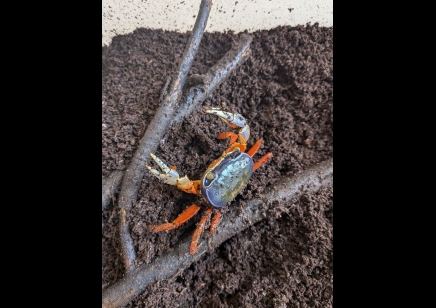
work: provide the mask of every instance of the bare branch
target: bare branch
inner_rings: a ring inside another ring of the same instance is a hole
[[[102,209],[106,209],[109,204],[112,197],[118,189],[125,171],[116,170],[111,173],[109,177],[102,181]]]
[[[131,301],[134,297],[142,293],[149,284],[161,280],[168,278],[178,273],[189,266],[200,258],[206,252],[213,250],[225,241],[253,224],[258,222],[266,217],[266,212],[274,209],[277,201],[283,201],[298,197],[305,193],[314,193],[323,188],[330,187],[333,182],[333,159],[329,159],[304,171],[296,176],[282,178],[265,193],[262,198],[253,199],[245,203],[242,215],[240,212],[240,207],[234,205],[227,211],[219,227],[219,232],[212,235],[208,242],[204,239],[200,240],[201,246],[193,257],[189,252],[190,237],[186,237],[171,251],[164,254],[149,264],[137,268],[131,272],[118,282],[106,290],[102,296],[102,307],[119,307],[124,305]]]
[[[140,184],[145,172],[145,164],[149,159],[149,153],[155,151],[167,130],[172,123],[187,75],[197,52],[208,18],[211,7],[211,0],[202,0],[196,22],[190,38],[186,46],[177,71],[168,90],[166,95],[164,95],[163,100],[153,119],[150,123],[128,168],[125,174],[118,202],[118,206],[121,210],[120,214],[124,215],[124,219],[120,219],[120,230],[121,248],[126,271],[132,270],[136,256],[126,217],[126,213],[131,209],[132,205],[136,200]]]
[[[251,36],[244,34],[237,43],[233,45],[231,49],[204,75],[193,75],[187,79],[183,101],[180,105],[179,111],[176,115],[175,119],[175,123],[178,123],[182,121],[183,117],[190,113],[204,101],[231,73],[251,55],[251,50],[249,47],[252,40]]]

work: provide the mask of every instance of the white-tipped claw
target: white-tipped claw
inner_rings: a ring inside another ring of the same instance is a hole
[[[153,174],[154,175],[158,177],[160,176],[160,173],[158,171],[147,165],[146,166]]]
[[[211,108],[213,109],[208,109],[204,111],[209,114],[214,114],[221,118],[226,123],[231,126],[231,124],[235,125],[242,128],[242,127],[246,126],[246,122],[244,117],[238,113],[233,114],[229,112],[223,111],[218,108]]]
[[[204,110],[206,113],[211,114],[215,114],[231,127],[234,128],[240,127],[239,134],[239,142],[242,144],[246,144],[247,141],[250,135],[250,131],[249,126],[248,126],[244,117],[238,113],[233,114],[229,112],[223,111],[218,108],[213,108]]]
[[[146,166],[152,173],[154,175],[165,183],[172,185],[177,185],[177,182],[179,178],[179,174],[174,170],[171,169],[152,153],[150,153],[151,156],[156,163],[157,163],[164,173],[160,173],[160,172],[147,165]]]
[[[152,153],[150,153],[150,155],[153,159],[165,173],[169,173],[172,169],[171,169],[157,157]]]

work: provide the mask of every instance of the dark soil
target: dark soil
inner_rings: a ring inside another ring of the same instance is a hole
[[[333,188],[311,195],[305,195],[299,200],[288,201],[289,213],[277,213],[225,242],[212,253],[208,253],[178,276],[149,286],[144,293],[127,306],[134,307],[331,307],[333,299],[333,226]],[[273,153],[273,159],[255,172],[245,190],[236,199],[245,200],[259,196],[266,187],[285,175],[291,175],[333,156],[333,29],[314,26],[280,27],[272,30],[253,33],[252,56],[223,83],[203,105],[241,113],[247,120],[251,129],[249,147],[260,137],[265,141],[254,160],[269,152]],[[102,49],[102,176],[108,176],[112,170],[121,170],[127,167],[142,135],[159,104],[159,97],[167,76],[172,75],[184,50],[189,34],[140,29],[131,34],[115,37],[111,45]],[[173,247],[185,233],[192,233],[202,212],[179,229],[157,234],[151,233],[146,226],[172,220],[189,205],[197,201],[197,197],[160,182],[146,172],[137,200],[128,217],[137,254],[137,264],[147,263]],[[217,134],[230,129],[219,118],[205,114],[199,108],[180,125],[174,127],[169,131],[155,154],[169,165],[175,165],[181,176],[187,175],[192,179],[199,179],[206,168],[229,145],[227,140],[221,141],[216,139]],[[112,208],[103,213],[102,250],[103,255],[102,274],[103,290],[124,275],[123,262],[119,256],[118,219],[117,210]],[[202,74],[225,54],[239,35],[231,33],[205,33],[189,74]]]

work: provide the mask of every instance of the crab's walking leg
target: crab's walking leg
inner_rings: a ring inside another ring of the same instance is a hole
[[[197,225],[197,227],[193,235],[193,237],[190,246],[190,253],[191,255],[195,254],[195,253],[201,245],[202,244],[198,245],[198,241],[200,237],[203,232],[208,219],[210,218],[212,211],[211,209],[207,209],[205,214]]]
[[[273,153],[269,152],[259,159],[259,161],[255,162],[253,167],[253,171],[254,171],[261,166],[266,163],[268,159],[272,157],[272,154]],[[247,153],[250,157],[253,157],[256,153],[260,147],[261,144],[263,140],[262,138],[258,140],[257,140],[255,144],[253,146]]]
[[[256,141],[256,142],[248,152],[245,153],[251,157],[253,157],[256,152],[257,152],[260,147],[261,144],[263,140],[261,137],[260,139]]]
[[[247,124],[245,118],[241,115],[237,113],[234,114],[229,112],[223,111],[218,108],[214,108],[205,110],[206,113],[211,114],[215,114],[232,128],[240,128],[238,134],[238,144],[231,144],[235,141],[233,134],[235,133],[227,132],[223,133],[218,136],[218,139],[223,139],[229,137],[231,138],[230,141],[231,146],[225,151],[227,152],[232,151],[235,147],[239,147],[241,149],[241,153],[245,151],[248,138],[249,138],[250,132],[249,126]]]
[[[199,205],[193,204],[184,211],[171,223],[166,223],[153,227],[151,227],[153,232],[158,232],[170,230],[174,229],[178,227],[183,223],[187,221],[193,217],[200,209]]]
[[[255,162],[253,167],[253,171],[254,171],[261,166],[265,164],[268,160],[269,159],[272,157],[272,154],[273,153],[269,152],[263,156],[258,160],[260,161]]]
[[[213,215],[211,222],[210,229],[209,231],[212,233],[214,233],[220,221],[221,215],[221,211],[219,211]]]
[[[188,193],[197,194],[199,193],[200,185],[200,181],[198,180],[191,181],[187,176],[180,178],[176,170],[175,166],[169,167],[164,163],[157,157],[152,153],[150,153],[151,156],[156,163],[157,163],[164,173],[161,173],[149,166],[146,166],[152,173],[154,175],[165,183],[176,186],[180,189]]]
[[[230,143],[228,144],[232,145],[238,138],[238,135],[233,132],[223,132],[217,136],[217,139],[223,139],[230,138]]]

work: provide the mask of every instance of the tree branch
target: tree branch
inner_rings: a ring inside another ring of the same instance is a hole
[[[102,209],[106,209],[108,206],[112,197],[118,189],[125,171],[116,170],[111,173],[109,177],[102,181]]]
[[[179,64],[178,70],[163,100],[152,121],[151,121],[127,170],[124,177],[118,203],[121,217],[120,222],[120,230],[121,248],[126,271],[132,270],[136,256],[126,217],[127,213],[136,201],[140,184],[145,172],[145,164],[149,159],[149,153],[156,150],[160,141],[173,121],[182,90],[188,73],[198,49],[208,18],[211,7],[211,0],[202,0],[194,28],[191,35]]]
[[[183,103],[181,103],[178,113],[176,114],[174,122],[179,124],[183,119],[183,117],[190,113],[201,103],[229,76],[231,72],[248,58],[251,54],[250,44],[252,40],[251,36],[244,34],[237,43],[233,45],[231,49],[204,75],[193,75],[187,79],[184,95]]]
[[[275,208],[275,202],[288,200],[292,198],[298,197],[307,192],[314,193],[323,188],[332,186],[333,180],[333,159],[329,159],[304,171],[296,176],[283,178],[267,190],[263,197],[250,200],[244,204],[242,214],[240,212],[240,207],[236,205],[230,207],[219,226],[219,233],[212,234],[208,242],[204,238],[200,241],[201,246],[193,256],[189,254],[190,235],[184,239],[171,251],[164,254],[149,264],[138,267],[104,292],[102,298],[102,308],[119,307],[128,303],[136,296],[142,293],[149,284],[172,276],[188,267],[205,253],[213,250],[225,241],[253,224],[258,222],[265,218],[267,212]]]

